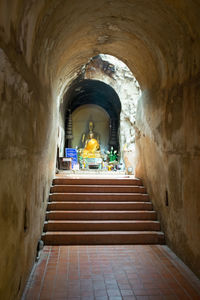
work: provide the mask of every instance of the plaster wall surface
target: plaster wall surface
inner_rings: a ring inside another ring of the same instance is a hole
[[[200,88],[199,79],[197,78],[180,86],[176,86],[169,90],[163,90],[156,94],[144,94],[138,106],[137,123],[138,128],[136,140],[137,150],[139,154],[139,160],[136,172],[137,175],[143,178],[149,192],[155,208],[158,212],[161,223],[166,236],[166,242],[185,262],[191,269],[195,270],[197,275],[200,276],[200,241],[199,237],[200,227],[200,204],[199,200],[200,188],[199,184],[200,168],[200,145],[199,141],[200,135],[199,117],[200,111],[199,101],[200,95]]]
[[[159,210],[162,225],[167,235],[167,242],[180,257],[199,275],[199,255],[200,251],[199,238],[199,115],[200,25],[200,0],[173,0],[153,1],[139,0],[132,1],[126,0],[100,0],[96,3],[92,0],[75,1],[65,0],[40,1],[0,0],[0,69],[0,99],[1,103],[0,134],[0,242],[5,246],[0,248],[0,299],[19,300],[27,277],[35,258],[35,250],[42,231],[46,201],[55,164],[58,129],[58,108],[70,83],[81,73],[81,67],[92,57],[100,53],[106,53],[117,57],[127,65],[138,81],[143,92],[143,98],[138,109],[137,129],[138,133],[137,142],[139,151],[138,176],[144,179],[154,204]],[[164,201],[166,187],[169,195],[169,206],[165,208]]]

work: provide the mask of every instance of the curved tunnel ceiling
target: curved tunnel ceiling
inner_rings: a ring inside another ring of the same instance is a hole
[[[70,108],[72,112],[77,108],[82,105],[89,104],[95,104],[100,106],[107,111],[111,119],[115,119],[118,120],[121,109],[121,103],[119,98],[117,94],[113,88],[107,84],[97,80],[93,80],[88,79],[76,82],[71,86],[66,94],[64,102],[65,104],[65,109]]]
[[[200,17],[199,0],[164,0],[160,1],[156,0],[147,1],[143,0],[114,0],[100,0],[94,4],[94,0],[73,1],[69,0],[34,1],[17,1],[1,1],[0,6],[0,19],[1,35],[7,44],[0,45],[4,48],[11,43],[12,38],[16,41],[15,54],[10,52],[10,58],[19,57],[21,62],[23,56],[24,69],[29,67],[45,86],[52,86],[55,96],[63,96],[65,87],[74,80],[83,65],[92,57],[100,53],[106,53],[114,56],[126,63],[140,84],[142,89],[150,89],[154,87],[164,87],[179,84],[198,74],[200,65],[199,55],[200,51],[200,41],[199,21]]]

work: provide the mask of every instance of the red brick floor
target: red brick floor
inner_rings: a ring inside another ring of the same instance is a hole
[[[22,300],[62,300],[66,299],[73,300],[104,300],[108,299],[112,300],[125,299],[123,300],[142,299],[200,299],[200,287],[198,279],[192,274],[166,246],[150,245],[144,246],[135,245],[131,246],[45,246],[40,260],[36,265],[28,282]]]

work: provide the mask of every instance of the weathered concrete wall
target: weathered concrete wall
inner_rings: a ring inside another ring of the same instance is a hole
[[[199,179],[200,175],[200,123],[199,121],[200,109],[199,101],[200,97],[200,87],[199,78],[197,78],[180,86],[159,92],[150,94],[146,93],[139,104],[137,118],[138,134],[136,142],[139,153],[139,163],[136,172],[138,176],[143,178],[149,192],[155,208],[158,212],[161,223],[166,236],[167,243],[184,261],[192,269],[200,276],[200,241],[199,237],[200,229],[200,203],[199,199],[200,191]],[[168,201],[166,198],[166,193],[168,193]]]

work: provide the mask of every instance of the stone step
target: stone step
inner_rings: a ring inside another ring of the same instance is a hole
[[[47,211],[46,216],[46,220],[146,220],[156,220],[156,212],[154,211],[114,211],[100,210],[98,211]]]
[[[68,193],[72,192],[77,193],[146,193],[146,189],[142,186],[134,186],[120,185],[114,186],[116,185],[55,185],[51,187],[50,192],[53,193]]]
[[[122,220],[116,220],[118,221],[113,220],[109,221],[105,220],[104,221],[98,220],[99,221],[79,220],[50,220],[46,222],[45,221],[44,229],[45,233],[47,231],[154,231],[152,230],[159,231],[160,229],[160,224],[158,221],[154,221],[148,220],[150,221],[133,220],[135,221],[129,220],[128,221]]]
[[[141,180],[136,178],[110,178],[98,178],[93,177],[71,178],[54,178],[46,214],[46,221],[44,225],[44,229],[43,240],[46,245],[88,245],[137,244],[164,244],[164,235],[160,230],[160,223],[156,220],[157,216],[155,212],[144,187]]]
[[[132,178],[91,178],[57,178],[53,179],[53,185],[96,185],[133,185],[142,186],[142,179]]]
[[[148,202],[149,198],[148,194],[132,193],[83,193],[54,193],[49,195],[49,201],[96,201],[94,202],[100,201],[104,201],[102,202],[108,201],[112,201],[116,202],[117,201],[121,202],[124,201],[137,201]]]
[[[47,208],[48,211],[55,210],[152,210],[153,207],[151,202],[100,202],[73,202],[67,201],[69,202],[62,202],[64,201],[58,202],[59,201],[55,202],[49,202]]]
[[[53,232],[49,231],[49,232],[42,234],[42,238],[46,246],[47,245],[101,245],[134,244],[164,244],[164,235],[162,232],[150,231],[94,231],[90,232],[86,231],[82,232],[82,231],[63,232],[61,231],[57,232]]]

